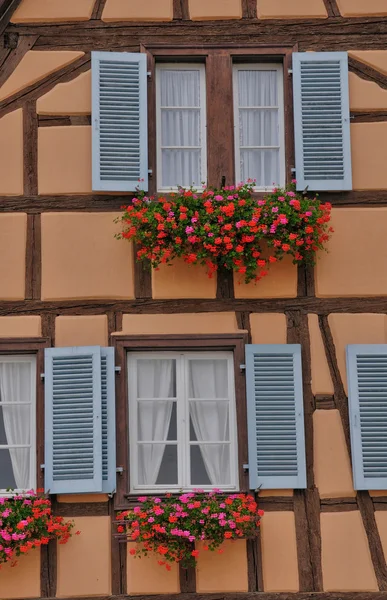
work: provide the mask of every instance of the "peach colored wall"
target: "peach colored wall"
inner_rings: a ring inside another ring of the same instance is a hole
[[[284,314],[274,313],[252,313],[250,316],[250,322],[252,339],[252,343],[257,344],[286,344],[287,340],[287,326],[286,317]]]
[[[327,14],[323,0],[257,0],[258,17],[262,19],[298,18],[326,18]]]
[[[22,109],[19,109],[6,115],[0,119],[0,139],[7,142],[0,144],[0,194],[5,195],[23,195],[23,118]]]
[[[0,337],[37,337],[41,336],[41,317],[37,316],[6,316],[4,317],[0,317]]]
[[[0,573],[0,600],[7,600],[34,597],[40,597],[41,593],[40,584],[40,550],[32,550],[29,554],[20,556],[17,560],[17,566],[11,567],[9,563],[6,565],[2,565]]]
[[[278,489],[273,490],[267,489],[261,489],[259,492],[259,498],[278,496],[282,497],[283,496],[287,496],[291,497],[294,495],[294,491],[290,489],[282,489],[284,490]]]
[[[352,497],[356,495],[353,486],[350,459],[347,449],[341,419],[338,410],[316,410],[313,415],[314,435],[314,466],[315,482],[321,498],[346,497]]]
[[[369,551],[368,542],[361,516],[359,511],[338,513],[321,513],[322,565],[324,591],[338,591],[343,592],[348,591],[377,591],[378,587]]]
[[[15,300],[24,299],[25,293],[25,264],[26,242],[26,230],[27,216],[23,213],[4,213],[0,215],[0,300]]]
[[[182,333],[186,334],[229,333],[238,331],[235,313],[231,312],[225,312],[223,313],[188,313],[166,314],[145,314],[141,315],[129,314],[123,314],[123,326],[121,332],[116,332],[117,335],[124,334],[177,334]]]
[[[139,2],[136,0],[127,0],[123,3],[122,0],[107,0],[102,16],[102,21],[169,21],[173,19],[173,0],[148,0],[145,2]]]
[[[387,6],[385,0],[367,0],[365,3],[365,0],[337,0],[337,3],[342,16],[350,17],[355,16],[382,16],[387,15]]]
[[[335,345],[336,355],[341,376],[345,388],[347,391],[346,364],[346,346],[349,344],[381,344],[387,342],[386,327],[386,316],[383,314],[363,314],[330,314],[328,319]]]
[[[207,551],[202,551],[202,542],[197,545],[199,552],[198,563],[196,571],[197,587],[197,593],[238,592],[248,592],[246,541],[242,540],[233,542],[227,541],[221,546],[222,553]]]
[[[153,298],[216,298],[216,277],[209,279],[206,268],[199,265],[195,266],[186,264],[182,259],[177,259],[170,265],[161,265],[159,270],[152,270],[152,280]]]
[[[42,218],[42,299],[91,298],[133,298],[133,269],[131,244],[113,238],[118,226],[113,221],[117,213],[59,213],[43,213]]]
[[[72,537],[66,545],[58,545],[57,580],[57,597],[105,595],[111,595],[111,517],[74,517],[75,529],[81,531],[81,535]]]
[[[385,167],[384,157],[387,152],[387,123],[383,122],[377,122],[373,123],[352,123],[351,128],[352,168],[353,176],[353,189],[358,190],[387,189],[387,173]]]
[[[374,82],[368,81],[361,78],[350,71],[349,76],[349,85],[350,107],[351,111],[370,111],[385,110],[387,107],[387,91]]]
[[[190,16],[192,20],[200,20],[233,19],[242,17],[242,13],[241,0],[189,0],[189,6]]]
[[[341,296],[356,296],[387,295],[387,289],[387,247],[384,240],[387,226],[387,208],[341,208],[332,210],[332,222],[335,232],[327,245],[328,252],[321,252],[318,257],[316,269],[316,295],[320,297]],[[387,169],[383,168],[383,172],[387,174]],[[379,126],[385,123],[374,123]],[[387,130],[383,129],[386,135]]]
[[[131,548],[136,547],[135,543],[128,543],[127,566],[127,594],[174,594],[180,592],[179,575],[177,564],[171,565],[171,570],[167,571],[165,567],[158,565],[159,556],[150,554],[146,557],[137,558],[129,554]]]
[[[91,113],[91,70],[88,70],[69,82],[57,84],[54,88],[42,96],[37,101],[37,110],[38,114],[53,115],[87,115]]]
[[[108,345],[107,315],[99,315],[97,316],[61,316],[56,318],[55,323],[55,345],[59,347],[80,346],[91,346],[95,345],[104,346]]]
[[[261,522],[262,546],[262,563],[263,571],[264,591],[269,592],[296,592],[299,590],[298,567],[294,513],[285,511],[283,512],[266,512]]]
[[[91,168],[91,126],[60,126],[58,127],[47,127],[39,128],[38,135],[38,186],[39,194],[51,194],[92,193]]]
[[[26,54],[0,89],[0,100],[5,98],[36,82],[50,74],[67,65],[84,55],[84,52],[68,51],[56,51],[52,50],[42,51],[35,51],[31,50]]]
[[[287,297],[291,298],[297,296],[297,267],[293,265],[290,256],[282,261],[270,267],[269,274],[257,283],[252,282],[248,284],[240,283],[240,279],[238,275],[234,275],[235,295],[236,298],[276,298]]]
[[[351,50],[348,54],[353,57],[376,69],[381,71],[383,73],[387,74],[387,50],[369,50],[357,51]],[[387,9],[386,12],[387,15]]]
[[[381,540],[382,545],[385,557],[387,556],[387,512],[383,511],[375,511],[375,517],[377,526]]]
[[[16,10],[11,19],[12,23],[37,22],[42,21],[51,22],[73,20],[77,21],[88,20],[91,16],[95,0],[66,0],[63,2],[56,0],[22,0],[21,4]]]
[[[333,394],[334,390],[326,356],[318,320],[318,316],[313,314],[309,314],[308,317],[309,332],[310,338],[311,360],[312,380],[312,390],[313,394]]]

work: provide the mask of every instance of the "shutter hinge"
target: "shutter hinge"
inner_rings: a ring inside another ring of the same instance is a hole
[[[44,372],[43,374],[42,372],[40,375],[41,380],[44,380],[45,376]]]
[[[148,169],[148,174],[151,178],[153,175],[153,169]]]
[[[296,168],[292,167],[294,168],[291,168],[291,172],[295,174],[296,172]]]
[[[44,470],[45,468],[45,464],[41,464],[40,467],[41,470]]]
[[[117,373],[121,373],[121,367],[119,366],[115,366],[115,372]]]
[[[121,475],[122,475],[124,470],[122,466],[118,467],[116,467],[116,473],[120,474]]]
[[[147,71],[147,77],[150,78],[151,78],[152,74],[151,71]]]
[[[244,364],[240,364],[240,367],[241,371],[245,371],[246,369],[246,365]]]
[[[249,471],[249,465],[250,464],[246,463],[242,465],[243,469],[245,472]]]
[[[293,69],[288,69],[288,74],[291,75],[293,74]]]

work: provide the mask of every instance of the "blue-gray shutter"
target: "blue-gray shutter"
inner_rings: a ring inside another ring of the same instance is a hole
[[[92,52],[92,185],[94,191],[134,191],[138,188],[146,191],[148,186],[147,111],[147,72],[146,55],[139,53],[111,52]]]
[[[301,358],[301,345],[246,345],[246,376],[248,423],[249,461],[250,488],[277,489],[300,489],[306,487],[306,472]]]
[[[115,427],[115,375],[114,348],[101,348],[101,389],[102,411],[102,491],[106,493],[113,493],[116,488],[116,450]]]
[[[51,348],[45,350],[45,489],[54,494],[65,493],[102,492],[102,436],[101,413],[101,351],[99,347],[77,347],[75,348]]]
[[[350,425],[354,486],[355,490],[387,489],[387,345],[347,345],[347,365]]]
[[[293,53],[293,80],[295,139],[296,177],[298,190],[303,190],[308,186],[311,191],[330,190],[352,190],[352,184],[348,68],[348,57],[346,52]]]

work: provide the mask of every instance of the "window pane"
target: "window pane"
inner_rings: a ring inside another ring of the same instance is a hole
[[[8,488],[26,490],[30,487],[31,483],[30,470],[30,449],[26,448],[12,448],[10,449],[0,449],[0,489],[6,489]]]
[[[254,106],[278,106],[278,100],[277,71],[273,71],[245,70],[247,71],[238,70],[238,85],[239,107]]]
[[[250,178],[256,180],[257,187],[270,187],[279,183],[279,151],[275,149],[265,150],[245,150],[241,150],[241,180],[245,181]]]
[[[227,360],[197,359],[189,360],[189,398],[206,398],[210,399],[215,398],[228,398],[228,377]]]
[[[191,485],[203,486],[212,485],[210,480],[204,463],[202,454],[199,446],[191,446]]]
[[[278,110],[268,110],[260,109],[256,110],[250,109],[240,109],[240,146],[279,146],[279,135],[278,114]]]
[[[165,69],[160,69],[161,101],[161,107],[178,107],[191,106],[200,107],[200,74],[199,70],[179,70],[175,69],[171,70]]]
[[[230,485],[231,481],[230,468],[230,446],[223,444],[200,444],[200,446],[191,446],[190,450],[191,468],[191,485],[205,485],[205,481],[192,481],[193,476],[198,476],[196,467],[195,466],[195,457],[197,457],[197,452],[194,448],[200,448],[202,458],[210,484],[215,486]]]
[[[162,149],[162,188],[168,188],[175,187],[178,185],[186,187],[195,186],[200,186],[202,177],[201,174],[201,150],[191,150],[177,149],[173,150],[167,149]]]
[[[190,408],[190,441],[229,441],[229,403],[224,401],[214,401],[210,402],[204,401],[191,401],[189,402]]]
[[[2,406],[0,403],[0,445],[17,444],[30,444],[31,427],[30,426],[30,405],[18,405],[14,406],[10,405]]]
[[[161,124],[162,146],[199,146],[201,142],[200,139],[200,112],[196,109],[187,109],[183,110],[161,110]]]
[[[139,359],[137,362],[137,398],[172,398],[176,397],[176,361],[173,359]]]
[[[177,466],[177,445],[153,444],[139,444],[138,449],[138,483],[141,485],[148,485],[150,486],[168,484],[173,485],[178,485]]]
[[[148,401],[143,400],[138,403],[138,439],[141,441],[164,441],[166,440],[177,441],[177,429],[176,402],[160,400]]]

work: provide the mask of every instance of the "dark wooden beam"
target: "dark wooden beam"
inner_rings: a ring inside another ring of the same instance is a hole
[[[107,500],[106,502],[75,502],[77,503],[56,502],[53,508],[53,513],[56,515],[70,518],[90,516],[109,516],[109,504]]]
[[[38,123],[36,109],[36,100],[28,100],[23,107],[23,151],[24,173],[24,196],[36,196],[38,193],[38,164],[37,160],[38,148]]]
[[[371,81],[377,84],[384,89],[387,89],[387,76],[377,69],[366,64],[359,60],[349,56],[348,59],[349,70],[365,80]]]
[[[131,596],[126,594],[118,595],[113,592],[113,595],[105,596],[82,596],[62,597],[61,600],[386,600],[386,596],[385,592],[323,592],[319,593],[313,592],[249,592],[219,593],[208,594],[198,593],[193,596],[192,593],[170,594],[142,595],[135,595]],[[41,600],[38,598],[31,598],[31,600]],[[55,600],[54,597],[49,600]]]
[[[354,511],[358,510],[358,506],[357,501],[355,497],[351,497],[347,498],[341,498],[321,499],[321,512],[341,512]]]
[[[334,399],[334,395],[327,395],[317,394],[319,395],[315,395],[315,405],[316,409],[324,410],[335,409],[336,407],[335,401]]]
[[[264,588],[263,575],[262,552],[262,548],[261,531],[259,531],[258,536],[254,539],[248,539],[246,542],[247,559],[248,577],[248,588],[249,592],[263,592]]]
[[[257,17],[257,1],[255,0],[242,0],[242,18],[245,19],[256,19]]]
[[[341,15],[340,11],[337,4],[337,0],[324,0],[325,7],[327,11],[328,17],[340,17]]]
[[[387,111],[381,111],[374,111],[352,112],[351,115],[351,122],[354,123],[377,122],[382,122],[387,121]]]
[[[173,18],[180,21],[182,20],[186,20],[190,19],[189,13],[189,9],[188,0],[173,0]]]
[[[9,24],[10,21],[13,14],[21,3],[21,0],[0,0],[0,36],[2,34]]]
[[[101,20],[102,15],[106,2],[106,0],[95,0],[95,2],[93,10],[91,17],[92,20]]]
[[[151,266],[149,261],[141,261],[141,262],[136,259],[137,247],[135,243],[133,249],[134,273],[134,279],[135,297],[138,299],[152,299],[152,271]]]
[[[72,126],[91,125],[91,115],[77,115],[73,116],[53,115],[38,115],[38,127],[63,126]]]
[[[28,214],[27,219],[26,256],[25,283],[25,299],[38,300],[40,299],[41,284],[41,217],[39,214],[35,215]]]
[[[179,563],[179,575],[180,589],[181,593],[196,593],[196,571],[195,567],[183,568]]]
[[[17,66],[28,51],[33,48],[35,43],[38,38],[38,35],[20,35],[18,38],[17,47],[14,49],[8,51],[2,62],[0,62],[1,71],[0,72],[0,86],[2,86],[12,73],[13,73]]]
[[[56,596],[57,580],[57,540],[50,540],[48,545],[41,546],[41,563],[40,572],[41,594],[41,598],[53,598]]]

